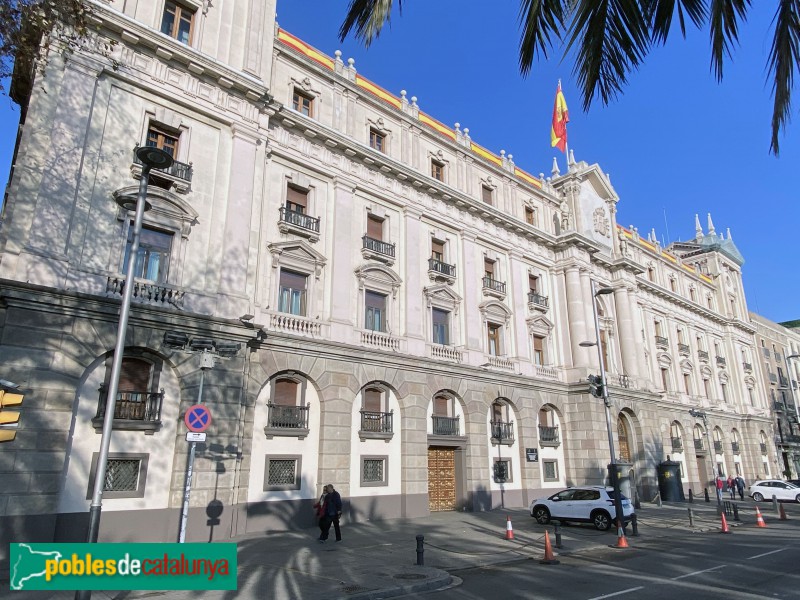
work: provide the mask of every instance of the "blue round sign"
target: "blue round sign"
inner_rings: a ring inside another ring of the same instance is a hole
[[[184,421],[188,429],[193,432],[203,432],[207,430],[212,421],[211,413],[205,405],[197,404],[190,407],[186,412],[184,419]]]

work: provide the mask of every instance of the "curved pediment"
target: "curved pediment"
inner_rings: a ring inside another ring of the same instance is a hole
[[[372,281],[379,281],[394,286],[398,286],[402,283],[402,279],[390,268],[381,264],[370,263],[363,264],[356,269],[355,273],[359,279],[368,279]]]
[[[483,313],[485,318],[491,316],[497,318],[501,318],[506,321],[511,317],[512,313],[510,309],[503,303],[497,300],[488,300],[481,303],[478,308]]]
[[[460,295],[455,292],[449,285],[443,284],[437,284],[423,288],[423,291],[428,300],[429,306],[432,298],[441,299],[453,304],[460,303],[462,299]]]
[[[163,216],[173,219],[195,222],[199,214],[189,203],[177,194],[155,186],[149,186],[147,190],[147,201],[151,206],[148,215],[154,217]],[[114,201],[119,204],[127,201],[135,206],[139,191],[139,185],[123,187],[113,192]]]

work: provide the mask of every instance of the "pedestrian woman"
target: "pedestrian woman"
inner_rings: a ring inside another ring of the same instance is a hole
[[[736,494],[736,487],[735,482],[732,476],[730,474],[727,480],[727,482],[728,489],[730,496],[730,500],[735,500]]]
[[[313,505],[317,517],[320,530],[320,537],[318,538],[320,542],[324,541],[323,535],[325,535],[331,526],[327,521],[328,517],[326,515],[326,503],[328,491],[328,487],[326,484],[323,488],[322,493],[317,503]]]

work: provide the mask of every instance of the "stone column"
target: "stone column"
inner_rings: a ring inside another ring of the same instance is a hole
[[[331,318],[331,333],[332,339],[343,341],[351,340],[354,335],[353,326],[359,324],[353,322],[353,301],[355,277],[353,273],[354,265],[360,262],[350,257],[359,252],[355,247],[355,238],[360,242],[362,222],[354,213],[353,196],[355,185],[352,181],[337,176],[333,182],[335,211],[331,225],[333,233],[332,237],[332,260],[328,263],[331,270]]]
[[[404,287],[405,291],[405,334],[407,339],[409,355],[425,356],[425,320],[427,316],[423,300],[422,288],[428,283],[427,278],[423,279],[424,275],[427,270],[427,261],[429,249],[429,237],[424,234],[420,219],[422,212],[418,207],[406,206],[404,210],[404,235],[400,236],[401,247],[398,254],[405,257]]]
[[[479,353],[483,358],[484,348],[483,342],[484,330],[481,313],[478,307],[483,301],[482,288],[478,275],[480,273],[478,265],[481,260],[480,249],[476,243],[476,237],[474,233],[465,231],[462,235],[463,243],[463,264],[457,266],[457,279],[462,282],[464,293],[464,311],[465,333],[464,340],[468,350]],[[503,344],[507,344],[507,340],[503,340]]]
[[[576,264],[566,268],[565,276],[567,303],[567,310],[569,322],[570,340],[573,359],[573,366],[588,366],[588,356],[586,350],[579,346],[580,342],[587,340],[587,324],[579,270]]]
[[[624,373],[632,377],[638,377],[639,372],[636,345],[635,331],[630,308],[630,301],[626,287],[617,287],[614,292],[616,312],[620,335],[619,340]]]

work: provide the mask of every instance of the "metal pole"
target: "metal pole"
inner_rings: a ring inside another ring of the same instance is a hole
[[[186,528],[188,519],[189,506],[193,473],[193,466],[195,458],[196,448],[196,442],[192,441],[190,444],[189,453],[187,459],[187,464],[183,499],[178,543],[185,543]],[[202,404],[203,395],[204,375],[207,367],[201,366],[200,373],[200,380],[197,404]],[[203,351],[204,356],[207,351],[207,349]],[[201,358],[201,365],[203,364]]]
[[[109,451],[122,362],[133,289],[134,272],[140,239],[143,216],[145,209],[150,167],[145,165],[142,170],[136,206],[133,233],[121,303],[116,342],[113,358],[101,438],[101,445],[97,463],[92,498],[89,513],[89,523],[86,541],[90,543],[96,543],[99,536],[103,492],[105,483]],[[80,590],[75,593],[75,600],[90,600],[92,591]]]
[[[703,421],[707,440],[709,447],[709,455],[712,467],[711,472],[713,479],[714,490],[717,498],[718,509],[718,513],[720,513],[722,508],[721,498],[721,494],[718,490],[716,483],[716,465],[714,461],[714,455],[716,451],[713,446],[708,425],[707,414],[704,412],[701,417]]]
[[[596,285],[593,279],[591,285],[593,314],[595,330],[595,337],[600,368],[600,374],[602,389],[602,396],[605,407],[605,413],[610,454],[611,476],[611,483],[613,487],[615,511],[620,527],[624,521],[618,477],[615,452],[613,440],[612,421],[610,410],[610,399],[609,399],[605,365],[602,351],[600,334],[599,321],[597,309]]]

